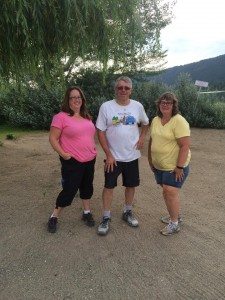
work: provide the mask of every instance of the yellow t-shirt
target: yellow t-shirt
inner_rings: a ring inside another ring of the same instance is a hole
[[[161,124],[161,120],[158,116],[153,119],[150,128],[150,135],[152,140],[151,149],[152,162],[155,168],[165,171],[174,170],[176,166],[179,152],[179,146],[176,140],[182,137],[190,136],[190,130],[189,123],[179,113],[171,118],[169,122],[164,125]],[[191,156],[190,149],[188,156],[185,166],[189,164]]]

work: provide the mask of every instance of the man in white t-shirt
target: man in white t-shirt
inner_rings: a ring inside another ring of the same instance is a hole
[[[124,211],[121,218],[129,225],[133,227],[138,227],[138,222],[132,212],[132,204],[134,199],[135,187],[139,186],[139,173],[138,160],[141,155],[140,150],[143,146],[146,133],[148,129],[149,121],[142,104],[140,102],[129,99],[132,91],[132,82],[130,78],[125,76],[120,76],[115,83],[115,92],[116,98],[102,104],[100,108],[96,124],[98,131],[98,135],[99,141],[106,155],[105,164],[105,183],[103,191],[103,219],[98,228],[98,234],[105,235],[109,232],[109,223],[111,218],[111,214],[110,210],[113,197],[113,190],[117,185],[117,179],[120,174],[122,174],[123,186],[125,186],[125,202]],[[139,126],[141,126],[140,132],[139,130]]]

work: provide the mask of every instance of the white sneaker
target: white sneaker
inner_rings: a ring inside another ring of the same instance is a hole
[[[130,225],[132,227],[137,227],[138,225],[138,221],[133,215],[131,210],[129,210],[125,212],[122,215],[122,220],[123,220],[129,224],[127,225]]]
[[[101,235],[105,235],[107,234],[109,230],[109,226],[110,218],[103,218],[103,219],[99,226],[98,227],[98,234]]]
[[[159,232],[162,232],[160,233],[166,236],[173,235],[171,234],[178,233],[180,230],[180,226],[178,225],[176,225],[171,222]]]
[[[161,222],[167,224],[168,224],[172,221],[171,220],[169,216],[162,216],[160,219]],[[183,221],[182,217],[180,215],[178,218],[178,223],[182,223]]]

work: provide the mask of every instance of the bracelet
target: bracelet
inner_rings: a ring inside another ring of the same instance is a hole
[[[183,171],[184,167],[176,166],[176,168],[181,169],[182,169]]]

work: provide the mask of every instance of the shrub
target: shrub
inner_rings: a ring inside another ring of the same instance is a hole
[[[175,88],[175,93],[177,96],[179,100],[179,108],[181,112],[181,113],[187,120],[190,124],[192,126],[194,126],[195,121],[198,116],[198,112],[197,103],[198,96],[196,88],[193,83],[192,83],[189,75],[187,74],[181,74],[178,78],[177,86]]]
[[[225,103],[219,103],[217,102],[213,103],[209,101],[202,99],[198,101],[198,115],[196,115],[196,117],[194,125],[195,127],[204,128],[211,128],[224,129],[225,127]]]
[[[87,101],[87,105],[94,122],[96,121],[100,105],[105,101],[115,98],[113,88],[115,79],[120,75],[113,73],[106,75],[104,84],[102,83],[103,77],[101,73],[87,70],[69,82],[65,83],[62,79],[52,77],[50,82],[46,83],[43,78],[39,78],[33,81],[25,80],[19,84],[13,82],[4,86],[1,85],[0,94],[0,119],[14,126],[20,126],[28,128],[41,129],[48,129],[53,115],[60,111],[60,105],[67,85],[79,85],[84,91]],[[175,87],[169,87],[160,83],[148,81],[150,77],[145,77],[145,81],[135,78],[133,81],[133,91],[132,98],[140,101],[143,105],[150,120],[156,115],[156,107],[155,102],[162,93],[168,91],[174,92],[177,96],[179,100],[179,107],[182,114],[187,120],[191,126],[209,128],[225,128],[225,102],[221,100],[220,102],[212,99],[205,95],[199,96],[196,88],[192,82],[188,74],[181,74]]]
[[[15,140],[16,138],[16,136],[14,134],[10,133],[9,132],[6,136],[6,139],[11,140]]]
[[[88,102],[87,100],[87,106],[88,110],[91,115],[93,119],[94,124],[95,123],[97,119],[98,114],[100,106],[101,106],[101,104],[107,100],[109,100],[104,97],[97,97],[95,98],[91,97],[91,100],[90,98]]]
[[[178,79],[178,83],[176,87],[176,93],[178,97],[179,101],[179,107],[182,114],[187,120],[192,127],[207,128],[215,128],[220,129],[225,128],[225,103],[209,100],[209,97],[205,94],[200,96],[196,88],[193,83],[192,83],[188,74],[181,74]]]
[[[40,85],[35,88],[27,85],[19,89],[14,88],[14,87],[10,89],[2,96],[1,101],[3,109],[3,114],[6,120],[8,120],[11,125],[15,126],[26,127],[36,129],[48,129],[51,121],[52,115],[56,113],[60,110],[60,104],[62,100],[62,96],[64,91],[62,93],[62,87],[58,86],[47,87],[44,85]]]
[[[156,115],[156,106],[155,102],[160,95],[167,90],[167,86],[158,83],[150,82],[146,82],[142,83],[136,84],[134,86],[134,91],[132,97],[133,98],[141,102],[142,103],[149,118],[151,121]]]

